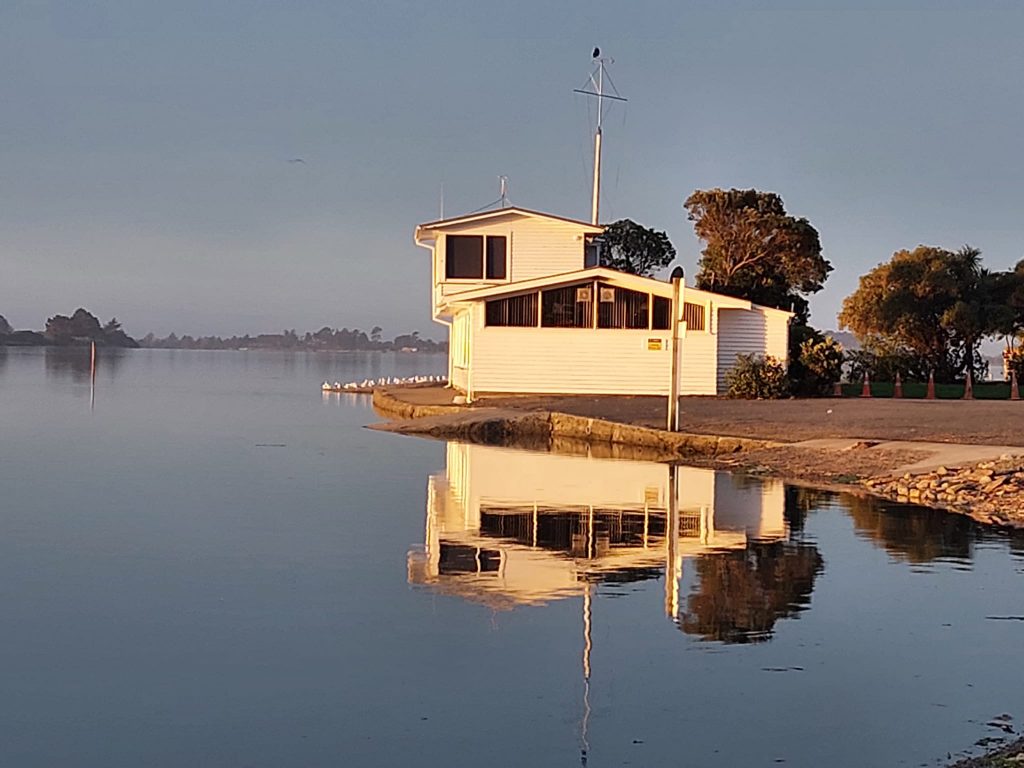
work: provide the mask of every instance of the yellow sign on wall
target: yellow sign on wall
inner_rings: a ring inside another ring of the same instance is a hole
[[[659,338],[647,338],[647,349],[650,351],[660,351],[664,348],[663,344],[664,344],[663,340]]]

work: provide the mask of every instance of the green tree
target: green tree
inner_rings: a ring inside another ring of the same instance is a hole
[[[697,287],[747,299],[759,304],[796,311],[798,323],[806,323],[809,315],[808,303],[804,296],[821,290],[832,266],[823,256],[818,231],[805,219],[787,215],[782,199],[777,194],[754,189],[696,190],[683,204],[697,235],[705,243],[696,278]]]
[[[643,276],[651,276],[658,270],[668,266],[675,258],[676,252],[666,233],[647,228],[628,219],[623,219],[606,226],[602,238],[601,265],[622,271]]]
[[[830,336],[824,336],[810,328],[811,332],[798,347],[796,356],[791,363],[789,371],[794,392],[803,395],[823,395],[830,394],[833,385],[841,380],[845,358],[842,346]]]
[[[379,326],[374,326],[371,330],[370,334],[370,338],[372,342],[376,344],[381,342],[382,334],[383,329]]]
[[[1024,333],[1024,260],[1017,263],[1013,270],[991,274],[992,314],[991,320],[994,332],[1005,338],[1007,348],[1011,350],[1016,346],[1016,342]]]
[[[890,261],[878,266],[860,278],[858,289],[845,299],[839,318],[842,327],[851,329],[859,338],[894,351],[909,352],[921,358],[939,378],[951,379],[969,370],[978,375],[983,367],[976,350],[983,338],[996,332],[993,309],[996,305],[995,278],[981,267],[980,251],[967,245],[955,252],[935,247],[920,246],[912,251],[902,250],[895,253]]]

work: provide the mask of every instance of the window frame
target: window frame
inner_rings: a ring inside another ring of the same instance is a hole
[[[444,244],[440,254],[441,266],[439,271],[443,276],[440,282],[458,284],[475,284],[484,283],[498,285],[511,282],[510,274],[511,270],[510,258],[512,238],[512,232],[461,232],[445,233],[444,238]],[[448,242],[450,238],[478,238],[482,241],[480,259],[480,277],[449,277]],[[488,277],[488,241],[492,238],[502,238],[505,244],[504,271],[504,278]]]

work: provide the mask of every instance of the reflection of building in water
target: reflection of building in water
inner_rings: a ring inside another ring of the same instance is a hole
[[[634,581],[658,577],[666,570],[666,610],[673,618],[679,614],[679,590],[683,559],[716,551],[745,551],[751,541],[779,541],[787,536],[784,487],[776,481],[743,484],[731,475],[695,468],[671,468],[664,464],[526,452],[479,445],[448,443],[447,473],[429,477],[424,548],[409,555],[409,580],[497,607],[511,607],[588,593],[590,582]]]
[[[789,541],[785,487],[776,480],[749,482],[724,473],[654,463],[535,453],[480,445],[448,443],[446,473],[429,477],[424,548],[408,553],[408,581],[423,584],[498,608],[509,608],[578,595],[583,597],[582,698],[579,739],[581,765],[588,762],[593,608],[592,585],[596,582],[628,582],[665,576],[665,612],[684,632],[730,643],[767,639],[776,619],[799,610],[809,596],[822,561],[814,545]],[[698,579],[687,598],[680,600],[683,561],[695,557]]]

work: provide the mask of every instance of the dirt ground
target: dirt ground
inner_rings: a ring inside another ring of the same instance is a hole
[[[743,437],[790,442],[827,437],[884,440],[905,440],[1024,446],[1024,401],[993,401],[858,399],[799,399],[772,401],[752,401],[697,397],[688,397],[681,400],[681,429],[686,432]],[[666,400],[660,397],[522,395],[481,397],[474,406],[535,410],[548,410],[664,429]],[[416,393],[424,402],[451,403],[452,390],[426,388]],[[403,398],[410,399],[411,393],[403,393]]]

